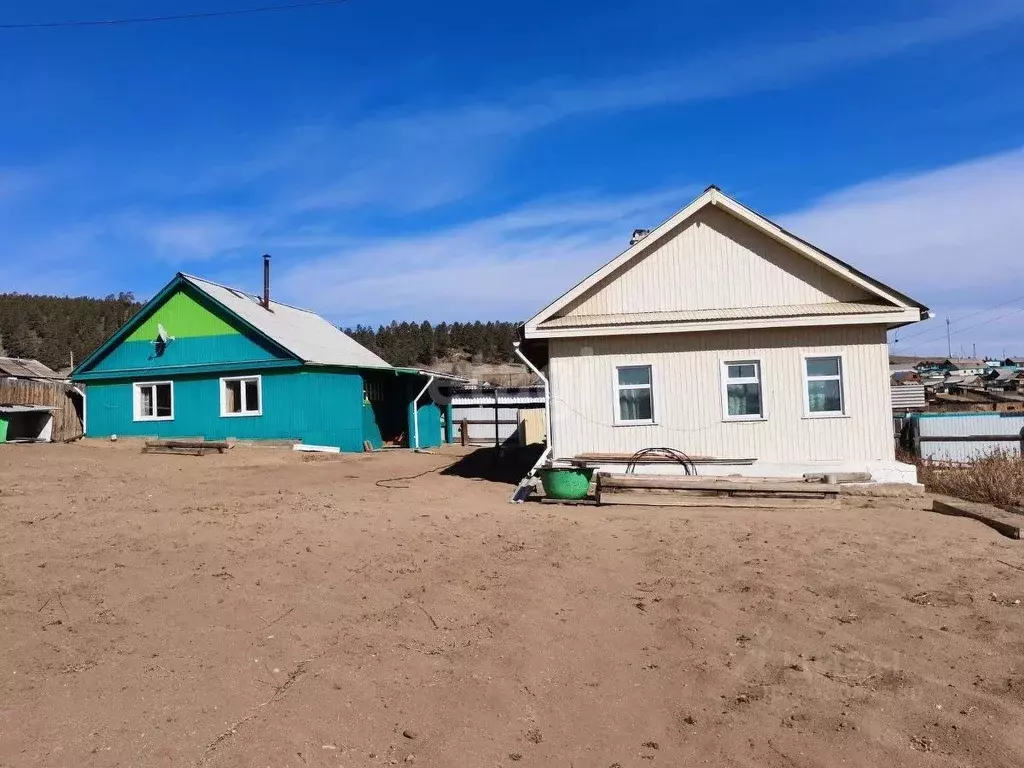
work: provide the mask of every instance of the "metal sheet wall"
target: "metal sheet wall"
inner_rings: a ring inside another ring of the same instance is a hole
[[[1024,426],[1024,414],[1016,413],[951,413],[921,414],[917,416],[921,437],[963,437],[1004,435],[1018,438]],[[953,441],[931,442],[923,440],[921,444],[922,457],[942,461],[965,462],[999,450],[1020,454],[1020,439],[1005,441]]]
[[[166,421],[133,421],[133,386],[131,382],[92,383],[87,388],[86,415],[88,436],[105,437],[111,434],[168,438],[187,437],[258,439],[297,439],[310,444],[337,446],[346,451],[362,451],[363,431],[363,396],[362,377],[357,373],[338,373],[304,371],[262,373],[262,416],[220,416],[220,392],[219,375],[175,377],[173,390],[174,419]]]

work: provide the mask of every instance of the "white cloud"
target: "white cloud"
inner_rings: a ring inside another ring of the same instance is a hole
[[[695,191],[674,190],[616,199],[581,198],[543,201],[449,229],[412,235],[369,240],[299,266],[278,268],[274,291],[285,300],[311,306],[340,321],[383,320],[399,317],[442,319],[476,319],[482,317],[525,318],[625,247],[633,228],[657,223]]]
[[[248,245],[257,239],[254,224],[246,217],[210,213],[184,216],[152,221],[136,220],[133,227],[157,256],[170,260],[183,262],[214,258],[230,250]]]
[[[1021,265],[1024,225],[1024,148],[932,170],[875,180],[828,195],[798,212],[780,217],[780,222],[797,234],[933,308],[941,319],[929,322],[935,331],[923,327],[905,330],[903,348],[921,347],[936,351],[945,350],[944,317],[969,319],[953,325],[954,345],[974,343],[1024,350],[1024,313],[996,319],[1015,308],[1014,304],[977,315],[978,311],[1024,295],[1024,269]],[[958,337],[960,327],[968,337]]]

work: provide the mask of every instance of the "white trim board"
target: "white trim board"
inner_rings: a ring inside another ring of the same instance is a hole
[[[907,309],[901,312],[885,312],[847,315],[817,315],[777,318],[762,318],[689,322],[653,323],[635,323],[620,325],[561,326],[553,328],[526,328],[526,338],[574,338],[592,336],[629,335],[782,328],[789,327],[867,325],[884,325],[889,329],[920,321],[920,312],[916,309]]]

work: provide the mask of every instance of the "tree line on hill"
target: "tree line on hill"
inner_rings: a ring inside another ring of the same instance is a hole
[[[518,337],[518,323],[505,321],[441,323],[434,325],[427,321],[416,323],[392,321],[389,325],[380,325],[376,330],[368,326],[358,325],[354,328],[344,328],[345,333],[395,366],[431,365],[452,357],[467,358],[476,363],[506,363],[515,361],[513,343]]]
[[[0,294],[0,355],[36,359],[55,370],[67,368],[73,360],[77,364],[93,351],[143,306],[129,291],[100,299],[84,297],[75,298],[21,294]],[[454,357],[480,363],[501,363],[514,361],[513,344],[517,337],[517,323],[501,321],[494,322],[416,323],[394,321],[376,328],[361,325],[343,330],[359,342],[395,366],[429,365]]]
[[[76,364],[93,351],[142,306],[130,292],[109,295],[102,299],[83,297],[62,297],[19,294],[0,294],[0,355],[35,359],[55,370],[67,368],[73,359]]]

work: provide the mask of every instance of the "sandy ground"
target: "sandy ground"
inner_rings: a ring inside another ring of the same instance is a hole
[[[264,447],[202,457],[139,455],[138,444],[0,447],[0,766],[573,766],[1007,766],[1024,764],[1024,606],[1024,547],[970,520],[889,505],[826,511],[508,506],[509,485],[434,472],[398,488],[378,488],[377,479],[425,471],[453,460],[453,456],[390,454],[314,459]]]

